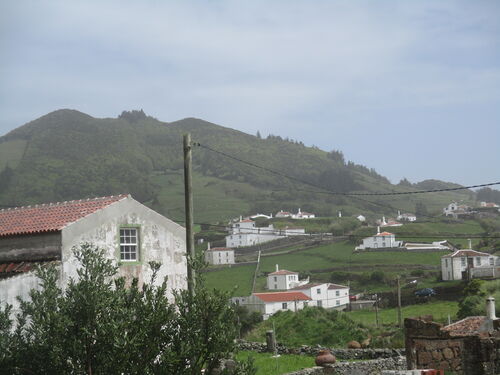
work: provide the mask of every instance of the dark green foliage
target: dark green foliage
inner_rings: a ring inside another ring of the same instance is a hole
[[[495,203],[500,204],[500,191],[489,188],[485,188],[479,189],[477,192],[477,200],[480,201],[491,202]]]
[[[377,283],[381,283],[384,282],[385,278],[385,273],[382,271],[373,271],[370,276],[370,280],[373,282]]]
[[[255,327],[255,325],[262,321],[262,315],[255,311],[252,312],[243,306],[234,306],[237,318],[237,322],[239,327],[240,333],[240,337],[244,335],[248,332]]]
[[[31,291],[31,301],[22,302],[15,331],[10,331],[9,307],[0,311],[0,373],[14,374],[200,374],[203,368],[212,369],[218,365],[221,359],[229,357],[233,349],[233,341],[236,335],[234,310],[227,303],[228,295],[221,292],[209,291],[203,287],[202,279],[198,280],[194,297],[186,291],[175,292],[175,306],[166,297],[167,280],[163,280],[160,286],[152,286],[160,265],[151,262],[152,276],[151,282],[139,286],[137,278],[127,287],[124,278],[114,278],[117,269],[110,260],[105,259],[104,252],[89,244],[85,244],[74,252],[81,265],[77,280],[71,280],[63,292],[58,286],[58,272],[54,267],[38,268],[37,273],[41,281],[41,290]]]
[[[344,347],[348,341],[355,340],[362,340],[367,338],[367,332],[360,324],[353,321],[344,313],[334,310],[326,310],[322,308],[312,307],[308,307],[296,312],[288,311],[281,311],[275,314],[267,320],[260,323],[256,329],[249,334],[248,339],[250,340],[265,341],[265,331],[275,327],[277,341],[291,347],[297,347],[301,345],[320,345],[336,347]]]
[[[463,289],[463,296],[459,302],[459,308],[457,314],[458,319],[462,319],[468,316],[484,315],[484,308],[485,292],[481,289],[483,282],[477,279],[473,279],[467,283]]]
[[[426,206],[425,204],[421,202],[417,202],[415,206],[415,212],[417,217],[424,217],[428,215],[428,211]]]

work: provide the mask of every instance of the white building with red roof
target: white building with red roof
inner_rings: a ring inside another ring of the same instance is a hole
[[[272,290],[287,290],[309,283],[309,278],[303,280],[299,280],[299,274],[300,273],[286,270],[280,270],[278,265],[276,265],[276,270],[268,274],[267,279],[267,289]]]
[[[500,277],[500,267],[499,257],[487,253],[469,249],[457,250],[452,253],[444,255],[441,259],[442,278],[444,281],[451,280],[465,280],[469,278],[480,277],[488,277],[495,278]]]
[[[285,291],[281,292],[254,293],[248,297],[236,297],[232,299],[236,303],[245,307],[251,311],[259,312],[265,320],[278,311],[298,311],[309,305],[314,305],[313,299],[300,291]]]
[[[348,306],[349,302],[349,287],[337,284],[329,283],[309,283],[293,288],[293,290],[300,291],[309,296],[315,302],[314,305],[328,309],[332,308],[342,310]]]
[[[53,203],[0,210],[0,303],[8,303],[18,307],[16,296],[27,298],[30,290],[38,286],[38,281],[33,272],[35,265],[55,264],[60,272],[60,284],[63,288],[70,278],[77,278],[78,265],[73,253],[72,248],[86,242],[91,243],[105,250],[107,258],[114,260],[119,265],[118,274],[128,279],[135,277],[141,282],[149,280],[152,272],[148,262],[155,261],[163,264],[156,279],[159,284],[167,276],[170,296],[174,289],[186,289],[186,260],[185,229],[179,225],[136,201],[129,194],[105,197]]]
[[[214,265],[234,264],[235,260],[234,249],[223,247],[217,247],[211,248],[210,243],[208,243],[208,247],[204,254],[205,261],[209,264]]]
[[[380,232],[380,228],[378,226],[377,233],[373,236],[364,238],[362,244],[356,247],[355,250],[373,249],[388,248],[397,248],[402,246],[402,241],[397,241],[395,238],[395,234],[389,232],[383,231],[385,232]]]

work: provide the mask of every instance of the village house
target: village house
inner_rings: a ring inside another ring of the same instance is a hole
[[[217,247],[211,248],[210,243],[208,243],[208,246],[204,254],[205,261],[209,264],[213,265],[234,264],[235,260],[234,250],[230,248],[221,247]]]
[[[398,213],[397,220],[407,221],[412,222],[416,221],[417,218],[415,214],[407,213],[405,213],[401,214],[399,210]]]
[[[296,213],[291,216],[293,220],[294,219],[308,219],[315,218],[315,214],[306,212],[302,212],[300,208],[299,207],[297,215]]]
[[[251,246],[290,236],[305,235],[305,229],[297,227],[285,227],[285,229],[275,229],[272,223],[271,225],[264,227],[257,227],[255,221],[248,219],[240,219],[240,221],[231,224],[229,230],[229,234],[226,238],[226,248],[235,248],[247,246]]]
[[[266,227],[256,227],[255,221],[248,219],[241,219],[240,222],[232,223],[229,230],[230,232],[228,236],[226,236],[226,248],[236,248],[246,246],[250,246],[271,241],[277,239],[286,237],[285,235],[278,230],[276,230],[272,224]]]
[[[444,255],[441,259],[442,278],[444,281],[453,280],[466,280],[470,278],[485,277],[495,278],[500,276],[500,262],[499,257],[486,253],[473,250],[469,248],[464,250],[458,250],[452,253]]]
[[[499,205],[495,203],[491,202],[480,202],[480,207],[485,208],[499,208]]]
[[[299,274],[300,273],[286,270],[280,270],[278,265],[276,263],[276,268],[275,272],[269,273],[267,277],[267,289],[272,290],[288,290],[309,283],[309,278],[303,280],[299,280]]]
[[[345,309],[349,303],[349,287],[341,285],[329,283],[309,283],[304,285],[293,288],[293,290],[301,291],[302,292],[311,298],[314,303],[310,304],[328,309],[331,308],[341,310]]]
[[[248,297],[235,297],[231,300],[238,305],[244,306],[251,311],[255,311],[261,314],[264,320],[268,319],[272,315],[279,311],[298,311],[309,305],[312,301],[311,297],[299,291],[286,291],[282,292],[254,293]]]
[[[366,217],[362,215],[358,215],[356,218],[358,221],[362,222],[362,223],[366,221]]]
[[[362,244],[356,247],[355,250],[375,249],[384,248],[397,248],[402,246],[402,241],[396,241],[395,234],[388,232],[380,232],[380,228],[378,226],[376,235],[370,237],[364,238]]]
[[[390,217],[387,221],[384,215],[382,218],[382,220],[377,220],[376,223],[381,227],[398,227],[403,225],[403,224],[391,218]]]
[[[281,210],[274,216],[277,218],[288,218],[292,216],[292,213],[285,211]]]
[[[118,274],[128,279],[138,278],[140,284],[149,281],[152,274],[149,262],[156,261],[162,264],[155,283],[160,283],[168,276],[168,292],[171,297],[173,289],[185,289],[187,285],[186,274],[186,260],[185,229],[172,221],[138,202],[128,194],[104,197],[13,208],[0,210],[0,303],[8,303],[18,307],[17,296],[26,299],[31,289],[38,287],[39,281],[33,272],[36,265],[54,264],[60,272],[59,284],[63,289],[71,278],[77,279],[78,265],[72,249],[84,243],[90,243],[105,250],[107,258],[115,261],[119,265]]]
[[[451,202],[447,207],[443,208],[443,214],[446,216],[452,217],[456,219],[460,217],[461,216],[469,215],[473,213],[474,213],[470,207],[466,205],[460,205],[456,202]]]

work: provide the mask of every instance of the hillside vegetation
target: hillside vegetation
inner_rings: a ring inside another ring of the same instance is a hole
[[[124,112],[117,118],[98,119],[74,110],[57,110],[18,128],[0,138],[0,205],[13,206],[129,192],[138,200],[175,219],[183,218],[182,134],[190,132],[194,141],[246,161],[266,167],[336,192],[371,191],[410,191],[432,186],[456,186],[437,181],[414,185],[408,184],[391,185],[388,180],[371,169],[346,161],[340,151],[327,152],[276,136],[264,139],[194,118],[167,123],[156,120],[140,111]],[[317,189],[250,166],[200,147],[193,149],[195,213],[197,221],[218,220],[255,212],[275,212],[280,209],[295,210],[299,207],[322,216],[335,216],[338,210],[343,210],[344,215],[379,213],[395,214],[395,207],[414,212],[416,202],[423,202],[431,212],[436,212],[451,200],[470,200],[472,192],[439,193],[406,197],[368,197],[360,199],[311,192]]]

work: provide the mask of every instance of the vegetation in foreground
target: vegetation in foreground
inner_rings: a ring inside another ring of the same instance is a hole
[[[114,278],[118,268],[109,260],[104,258],[104,251],[87,244],[75,250],[76,259],[82,264],[78,271],[78,280],[71,280],[64,291],[58,287],[58,271],[53,267],[38,268],[37,273],[40,279],[41,290],[31,290],[31,301],[22,301],[20,314],[16,316],[17,324],[13,325],[10,306],[0,306],[0,374],[117,374],[200,374],[203,369],[211,370],[219,366],[221,359],[229,358],[234,350],[234,340],[236,336],[235,311],[228,303],[229,297],[226,293],[204,289],[202,278],[198,279],[194,296],[187,291],[174,292],[175,306],[166,297],[167,279],[163,280],[160,286],[153,286],[160,265],[153,262],[149,264],[153,271],[151,283],[140,286],[135,278],[128,288],[124,278]],[[254,374],[251,363],[237,364],[239,374]],[[192,263],[198,269],[199,261]]]
[[[315,366],[314,359],[313,357],[304,355],[281,355],[278,357],[273,357],[273,354],[269,353],[258,353],[247,351],[241,351],[236,355],[236,359],[245,362],[250,358],[252,358],[254,362],[253,362],[257,370],[256,375],[279,375],[290,372],[312,367]]]
[[[265,333],[267,330],[274,329],[276,333],[276,338],[278,342],[291,347],[297,347],[301,345],[321,345],[335,347],[345,347],[347,343],[352,340],[362,341],[368,337],[369,331],[360,324],[354,321],[344,314],[335,310],[326,310],[322,308],[312,307],[308,307],[296,312],[288,311],[281,311],[275,314],[267,320],[260,323],[244,338],[250,341],[255,341],[260,342],[265,341]]]

